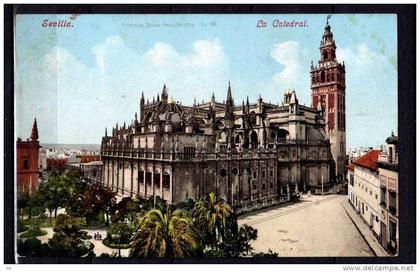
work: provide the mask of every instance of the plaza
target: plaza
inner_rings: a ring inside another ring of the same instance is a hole
[[[304,195],[299,202],[270,208],[265,210],[247,214],[239,217],[237,222],[241,225],[247,224],[258,230],[258,239],[251,244],[256,252],[266,252],[270,249],[279,254],[279,257],[299,257],[304,256],[308,257],[349,256],[364,256],[362,257],[374,256],[374,254],[347,214],[343,206],[347,200],[345,195],[310,196]]]

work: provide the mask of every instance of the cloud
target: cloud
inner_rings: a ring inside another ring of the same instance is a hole
[[[271,51],[271,56],[277,63],[281,64],[281,70],[276,74],[272,78],[271,86],[267,87],[267,89],[273,91],[274,93],[283,92],[289,89],[295,89],[297,93],[298,99],[300,99],[301,103],[310,104],[309,87],[310,89],[309,80],[309,65],[304,67],[303,64],[308,63],[307,51],[301,47],[300,43],[296,41],[287,41],[276,44]]]
[[[273,76],[273,78],[278,85],[284,87],[294,87],[299,82],[302,70],[302,61],[300,55],[301,55],[301,51],[299,43],[295,41],[289,41],[285,42],[276,44],[271,52],[271,55],[273,59],[284,66],[281,72]]]
[[[373,143],[383,143],[385,139],[383,139],[384,135],[389,135],[391,130],[396,130],[398,125],[398,104],[396,103],[398,94],[397,83],[397,72],[396,67],[390,64],[389,57],[385,56],[370,48],[367,44],[362,43],[352,47],[343,48],[337,47],[337,59],[340,61],[345,61],[346,73],[346,104],[350,106],[347,109],[347,126],[349,145],[354,147],[364,145],[362,140],[367,139]],[[363,138],[357,137],[364,134]],[[374,129],[365,129],[367,128],[376,128]]]
[[[110,127],[117,122],[121,123],[125,121],[129,123],[134,117],[134,113],[139,110],[139,101],[142,90],[148,98],[161,92],[162,87],[165,82],[169,89],[169,95],[186,104],[192,103],[195,95],[199,101],[209,99],[212,91],[218,91],[225,92],[228,79],[229,61],[219,40],[215,39],[194,41],[186,51],[181,52],[168,43],[158,42],[151,47],[143,51],[132,49],[120,36],[110,36],[100,43],[93,46],[90,52],[95,60],[90,63],[83,61],[66,49],[59,47],[55,47],[38,59],[35,65],[40,69],[30,72],[22,70],[18,73],[26,81],[19,81],[17,89],[22,97],[29,94],[33,97],[33,102],[28,109],[17,106],[19,110],[18,116],[32,116],[36,115],[40,117],[39,123],[42,142],[77,143],[99,143],[105,126]],[[30,129],[33,120],[28,119],[17,129],[23,133]],[[18,102],[28,106],[28,101],[23,98]],[[86,121],[91,120],[91,116],[95,116],[95,122]]]
[[[103,43],[95,45],[92,49],[93,54],[95,55],[96,63],[100,70],[106,70],[108,67],[107,59],[108,55],[108,53],[113,51],[114,50],[118,51],[122,48],[124,47],[124,41],[118,36],[111,36],[106,39]]]

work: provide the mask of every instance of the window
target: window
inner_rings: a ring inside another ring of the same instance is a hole
[[[168,189],[170,188],[170,175],[166,174],[163,174],[163,188]]]
[[[160,188],[160,173],[153,173],[154,185],[155,187]]]
[[[274,170],[270,169],[270,177],[273,177],[273,171]]]
[[[332,73],[331,76],[331,81],[334,81],[334,73]]]
[[[144,171],[142,170],[141,169],[138,173],[138,182],[143,184],[144,182]]]
[[[252,182],[253,190],[256,190],[257,188],[257,186],[255,181]]]
[[[389,192],[389,211],[394,214],[396,214],[396,193],[394,192]]]
[[[372,190],[370,190],[370,195],[372,195]]]
[[[26,158],[23,163],[23,168],[25,169],[29,169],[29,162]]]
[[[263,170],[262,173],[262,178],[265,178],[265,170]]]
[[[262,183],[262,190],[265,190],[266,188],[266,184],[264,183],[266,182]]]
[[[150,186],[152,182],[152,173],[150,172],[146,172],[146,184]]]
[[[273,189],[274,185],[273,182],[270,182],[270,189]]]
[[[223,168],[220,172],[220,176],[222,177],[226,177],[227,173],[228,172],[224,169]]]
[[[195,156],[195,147],[184,147],[184,157],[185,159],[194,158]]]

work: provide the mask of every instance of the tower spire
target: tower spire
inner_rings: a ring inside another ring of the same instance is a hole
[[[107,137],[107,127],[105,127],[105,137]]]
[[[162,93],[161,97],[162,101],[167,101],[168,97],[168,93],[167,88],[165,83],[162,90]]]
[[[33,141],[37,141],[39,136],[38,135],[38,131],[36,118],[35,117],[34,121],[31,134],[31,140]]]

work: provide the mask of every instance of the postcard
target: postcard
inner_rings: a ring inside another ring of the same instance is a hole
[[[398,89],[398,16],[392,13],[362,13],[160,14],[15,14],[15,127],[16,257],[20,260],[27,258],[143,259],[152,258],[204,258],[279,259],[291,257],[397,257],[400,253],[400,227]]]

